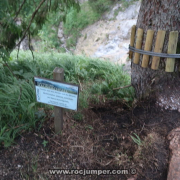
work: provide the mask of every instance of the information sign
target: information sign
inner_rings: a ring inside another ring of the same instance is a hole
[[[47,104],[64,108],[73,110],[77,110],[78,108],[79,87],[78,85],[71,84],[69,83],[59,82],[55,80],[47,79],[38,77],[34,77],[35,88],[36,92],[36,97],[37,101],[43,103]]]

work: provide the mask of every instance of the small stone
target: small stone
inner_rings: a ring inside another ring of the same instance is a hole
[[[21,165],[16,166],[19,168],[20,168],[23,166]]]

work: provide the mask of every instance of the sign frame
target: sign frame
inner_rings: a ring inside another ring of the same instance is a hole
[[[34,85],[36,97],[36,101],[40,103],[51,105],[57,107],[64,108],[62,109],[67,109],[71,110],[78,111],[79,105],[79,96],[80,86],[76,84],[64,82],[64,81],[62,82],[57,80],[44,78],[43,77],[35,76],[34,77]],[[60,106],[58,106],[51,104],[46,103],[38,101],[37,97],[36,86],[37,86],[36,84],[37,80],[36,82],[35,78],[40,79],[43,81],[52,81],[53,84],[53,82],[58,83],[62,85],[67,85],[74,86],[78,88],[77,93],[77,102],[76,107],[78,108],[74,109],[76,110],[68,108]]]

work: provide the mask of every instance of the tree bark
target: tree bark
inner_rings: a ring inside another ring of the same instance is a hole
[[[138,99],[143,98],[150,97],[156,99],[157,104],[167,109],[175,109],[180,110],[180,95],[179,97],[180,87],[179,64],[180,59],[176,59],[174,72],[170,73],[171,72],[165,72],[165,68],[166,58],[160,58],[160,64],[158,70],[151,70],[152,57],[150,57],[149,63],[147,68],[141,67],[142,61],[142,56],[141,54],[139,64],[134,64],[132,58],[132,65],[131,63],[132,72],[131,74],[132,84],[135,89],[136,96]],[[169,36],[170,31],[178,31],[179,36],[178,41],[178,49],[180,45],[180,0],[142,0],[141,6],[136,27],[136,32],[138,28],[144,29],[142,48],[143,50],[145,44],[146,34],[148,29],[154,30],[154,35],[152,49],[151,51],[154,51],[156,36],[158,30],[162,30],[166,31],[163,49],[162,48],[162,53],[167,53],[168,44]],[[136,41],[133,45],[135,46]],[[176,53],[179,54],[178,50]]]
[[[170,142],[169,149],[170,147],[171,152],[171,156],[169,164],[169,168],[167,180],[179,180],[180,176],[180,127],[179,127],[175,129],[174,129],[169,133],[167,137]]]

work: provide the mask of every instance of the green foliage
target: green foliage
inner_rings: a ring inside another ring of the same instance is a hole
[[[95,83],[92,85],[91,92],[93,94],[100,94],[101,92],[101,85],[97,84],[99,83]]]
[[[27,34],[32,35],[33,35],[37,34],[39,29],[41,29],[44,23],[45,23],[50,12],[54,12],[59,11],[62,13],[62,19],[64,20],[68,10],[72,7],[79,10],[79,4],[74,0],[42,0],[27,1],[21,0],[11,0],[7,1],[5,0],[1,0],[0,3],[0,8],[1,6],[0,13],[0,51],[3,47],[6,51],[10,51],[15,48],[16,42],[18,40],[25,37]]]
[[[31,127],[35,128],[36,120],[37,122],[38,118],[36,118],[35,113],[37,109],[38,104],[36,101],[35,96],[34,85],[32,80],[26,81],[25,79],[19,80],[21,79],[18,80],[10,75],[8,75],[8,71],[5,70],[7,69],[1,69],[0,86],[0,127],[4,127],[0,130],[0,142],[4,142],[4,146],[7,147],[11,144],[16,136],[23,130],[27,129]],[[5,130],[4,132],[4,128],[5,126]]]
[[[99,19],[104,12],[108,10],[112,6],[115,1],[116,0],[90,0],[90,1],[82,3],[81,5],[81,9],[79,12],[76,7],[75,9],[74,7],[70,8],[67,12],[66,21],[65,20],[63,26],[64,34],[65,34],[67,38],[66,42],[66,46],[68,49],[72,49],[75,47],[77,40],[80,35],[80,31],[89,25],[93,23]],[[38,45],[43,52],[44,52],[50,49],[55,49],[59,51],[59,52],[63,52],[63,51],[60,47],[61,43],[57,35],[58,29],[58,27],[64,16],[64,13],[60,12],[53,12],[48,15],[47,20],[38,34],[42,42]],[[133,0],[129,1],[123,0],[119,2],[122,4],[122,7],[114,11],[115,17],[121,9],[122,10],[126,8],[136,0]],[[86,35],[84,38],[87,39]]]
[[[70,37],[67,41],[67,47],[69,48],[75,46],[77,39],[79,36],[80,35],[79,32],[81,30],[90,24],[94,23],[100,16],[98,13],[94,12],[87,2],[86,2],[81,5],[81,9],[78,13],[77,9],[73,8],[71,8],[68,12],[67,17],[66,15],[66,20],[64,24],[64,31],[65,35],[70,36]]]
[[[98,5],[99,6],[103,8],[106,8],[106,10],[112,5],[112,1],[108,0],[103,0],[95,2],[98,4],[96,4],[97,9],[95,8],[94,7],[91,3],[87,2],[82,3],[80,11],[78,11],[78,9],[73,7],[68,10],[67,12],[66,21],[64,21],[64,23],[63,27],[64,33],[68,38],[66,42],[67,49],[68,48],[72,48],[76,45],[77,39],[80,35],[80,31],[84,28],[98,20],[101,16],[102,12],[98,11],[96,10],[99,9]],[[60,12],[55,13],[55,12],[49,14],[48,21],[44,24],[42,30],[38,32],[41,39],[42,41],[43,39],[43,44],[41,43],[42,46],[45,47],[44,51],[45,51],[50,48],[50,49],[54,48],[58,49],[61,43],[58,38],[57,36],[57,32],[59,24],[62,20],[64,14]],[[101,4],[102,4],[103,2],[103,6]]]
[[[101,14],[107,11],[108,9],[109,11],[109,9],[112,5],[114,1],[112,0],[90,0],[88,1],[93,10],[100,14]]]
[[[42,143],[44,147],[46,147],[48,143],[49,142],[45,140],[44,139]]]
[[[72,48],[70,47],[74,48],[76,44],[77,40],[78,36],[79,38],[79,33],[78,32],[74,32],[66,41],[66,44],[67,48]]]
[[[74,120],[78,121],[82,121],[83,120],[83,116],[82,113],[78,112],[76,112],[73,116]]]
[[[86,92],[85,90],[82,94],[80,91],[79,98],[79,108],[82,109],[89,107],[88,106],[88,102],[89,104],[88,99],[90,95],[90,94],[87,89]]]
[[[65,81],[70,83],[81,84],[82,88],[79,95],[79,109],[81,110],[88,107],[89,103],[93,98],[97,100],[96,103],[98,103],[99,96],[103,96],[107,99],[115,99],[122,98],[129,102],[133,102],[134,92],[132,88],[122,89],[113,92],[113,88],[130,84],[130,77],[122,71],[122,67],[114,64],[96,59],[92,59],[82,56],[75,56],[67,54],[53,53],[38,53],[34,52],[35,59],[34,61],[30,51],[20,51],[18,60],[17,57],[17,51],[13,51],[9,59],[9,68],[3,62],[0,58],[0,144],[6,147],[12,144],[15,138],[23,131],[32,128],[36,128],[37,121],[40,125],[46,115],[40,108],[51,108],[51,106],[36,102],[35,91],[33,81],[33,77],[36,76],[52,79],[53,77],[53,71],[55,67],[63,68],[65,73]],[[81,113],[77,112],[74,117],[77,120],[82,120]],[[10,73],[9,69],[10,68],[13,73],[16,77],[15,77]]]
[[[59,48],[61,43],[58,37],[58,28],[60,23],[63,19],[63,14],[59,12],[54,12],[50,13],[47,20],[43,26],[41,30],[39,30],[38,36],[40,37],[41,43],[40,45],[44,47],[44,51],[47,51],[49,49],[56,49],[60,50]],[[43,47],[39,48],[42,49],[42,48]]]
[[[94,129],[91,125],[87,125],[85,128],[88,130],[93,130]]]

